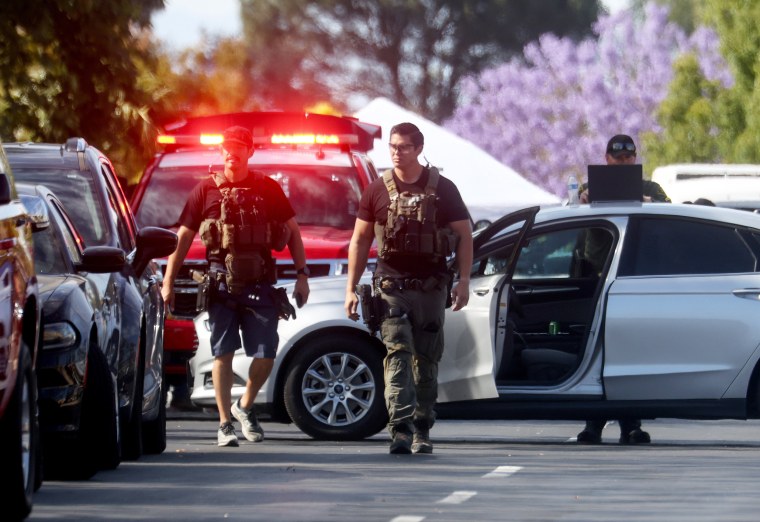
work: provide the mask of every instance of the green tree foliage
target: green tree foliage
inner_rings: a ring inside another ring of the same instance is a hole
[[[438,122],[449,116],[455,108],[460,79],[519,54],[527,43],[548,31],[561,36],[581,37],[589,34],[600,10],[598,0],[554,0],[550,2],[536,2],[532,0],[307,0],[241,0],[245,44],[251,66],[249,72],[252,90],[258,91],[258,103],[273,108],[299,108],[325,99],[346,107],[357,101],[383,95]]]
[[[149,26],[151,11],[163,7],[164,0],[6,0],[0,3],[0,114],[0,136],[4,141],[25,140],[60,142],[71,136],[81,136],[108,154],[124,178],[134,177],[144,166],[152,151],[144,146],[155,138],[150,131],[152,114],[161,110],[161,99],[165,92],[155,71],[162,65],[151,53],[150,40],[142,29]]]
[[[652,148],[648,157],[653,166],[673,162],[715,162],[760,163],[760,86],[757,82],[760,69],[760,33],[756,30],[760,23],[760,3],[740,0],[702,0],[699,14],[702,22],[715,28],[720,40],[722,53],[730,67],[734,82],[717,84],[708,82],[689,60],[679,62],[669,93],[658,114],[658,121],[665,133],[666,139],[645,138]]]
[[[657,119],[663,127],[661,133],[648,132],[643,135],[643,145],[648,154],[645,163],[645,170],[650,171],[658,165],[687,162],[711,162],[724,156],[725,152],[714,138],[721,124],[717,108],[720,104],[718,97],[723,89],[718,81],[708,81],[701,72],[697,58],[691,53],[677,60],[674,64],[674,78],[669,87],[669,95],[661,104],[657,112]]]

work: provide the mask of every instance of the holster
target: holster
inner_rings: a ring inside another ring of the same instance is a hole
[[[373,295],[371,284],[358,284],[355,290],[360,299],[363,320],[372,336],[375,336],[379,330],[382,319],[383,302],[379,295]]]
[[[193,279],[198,285],[196,304],[196,312],[202,312],[207,310],[209,305],[209,298],[211,290],[211,285],[210,276],[199,271],[191,270],[191,275]]]
[[[291,318],[296,319],[296,309],[290,302],[285,288],[274,288],[274,300],[279,310],[279,318],[287,320]]]

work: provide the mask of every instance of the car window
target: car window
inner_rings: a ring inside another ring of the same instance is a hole
[[[130,251],[135,247],[136,227],[128,202],[122,191],[115,173],[109,163],[102,162],[101,166],[109,195],[113,204],[117,207],[119,233],[126,251]]]
[[[109,204],[109,216],[114,225],[118,233],[119,246],[127,252],[131,251],[133,247],[133,243],[128,224],[124,214],[125,210],[119,204],[119,199],[111,184],[106,181],[107,200]]]
[[[590,226],[572,228],[539,233],[528,237],[521,249],[512,280],[531,279],[585,277],[600,274],[607,260],[613,241],[613,234],[608,230],[601,227]],[[511,243],[507,246],[488,256],[483,260],[483,275],[503,274],[506,269],[513,247]]]
[[[643,218],[632,223],[623,253],[620,271],[621,276],[714,274],[755,272],[759,268],[756,256],[735,227],[700,221],[668,218]]]
[[[62,202],[75,223],[87,246],[98,246],[108,244],[110,240],[108,229],[102,225],[106,222],[105,208],[103,209],[96,194],[95,182],[91,174],[87,171],[80,171],[65,169],[49,169],[15,168],[14,173],[17,180],[47,186]]]
[[[34,255],[35,269],[38,274],[62,274],[67,273],[69,269],[64,256],[65,248],[59,239],[57,232],[58,223],[51,220],[51,225],[42,230],[38,231],[33,234]]]
[[[80,239],[79,243],[76,236],[77,232],[73,225],[68,219],[64,217],[65,213],[56,201],[51,201],[50,204],[54,209],[50,214],[56,222],[58,228],[65,247],[68,251],[71,261],[75,263],[81,262],[80,248],[82,247]]]
[[[309,167],[303,166],[276,166],[256,165],[255,167],[279,183],[295,211],[299,225],[312,225],[351,230],[354,224],[362,189],[355,169],[330,166]],[[169,227],[176,226],[190,191],[199,181],[208,177],[208,166],[159,168],[152,173],[135,217],[140,226],[154,226]]]

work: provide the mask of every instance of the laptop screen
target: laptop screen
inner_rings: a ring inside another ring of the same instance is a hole
[[[641,164],[624,165],[588,165],[588,194],[589,202],[594,203],[622,201],[632,201],[641,202],[643,198],[643,170]]]

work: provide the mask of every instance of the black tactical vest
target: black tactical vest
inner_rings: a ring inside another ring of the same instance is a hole
[[[264,200],[254,189],[227,186],[226,177],[214,172],[212,175],[222,196],[221,207],[221,217],[217,219],[207,219],[202,222],[199,231],[202,240],[211,254],[224,255],[226,271],[226,281],[228,289],[233,294],[240,293],[245,286],[254,283],[275,281],[274,267],[271,258],[271,249],[282,250],[289,239],[284,231],[289,229],[283,225],[273,221],[268,217]],[[256,180],[261,174],[253,172]]]
[[[378,245],[379,258],[386,260],[395,256],[408,256],[428,259],[432,261],[451,255],[455,251],[457,238],[453,231],[447,227],[439,227],[436,220],[437,200],[437,187],[440,176],[437,168],[431,167],[429,171],[429,177],[423,193],[415,194],[407,192],[399,193],[393,178],[393,170],[388,170],[383,173],[383,180],[388,191],[390,200],[387,220],[385,226],[375,222],[375,235]]]

